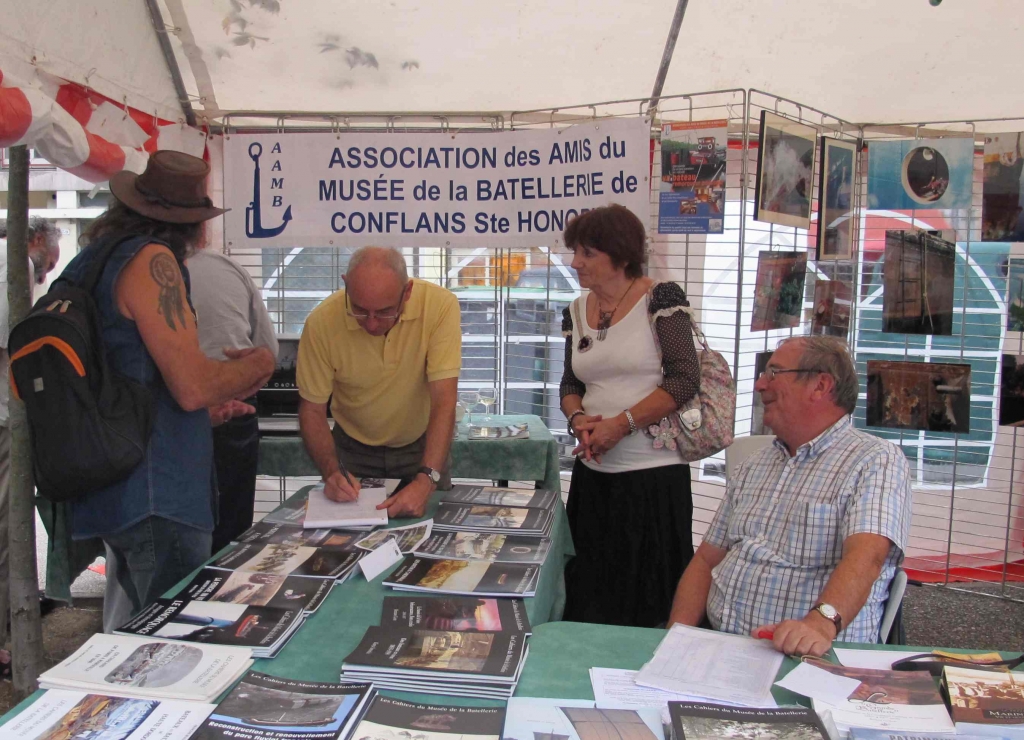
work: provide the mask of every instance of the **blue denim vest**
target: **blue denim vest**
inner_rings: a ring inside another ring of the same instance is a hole
[[[148,243],[162,243],[150,237],[139,236],[123,241],[110,256],[93,295],[100,315],[102,338],[111,370],[150,386],[154,401],[153,429],[144,459],[127,478],[107,488],[95,491],[76,500],[72,507],[72,534],[75,540],[119,532],[150,516],[156,516],[208,531],[214,528],[213,440],[208,412],[204,409],[188,413],[180,407],[167,388],[133,321],[123,316],[118,310],[114,293],[115,282],[124,266]],[[79,280],[97,251],[91,244],[70,262],[63,274]],[[190,289],[189,272],[179,260],[187,294]]]

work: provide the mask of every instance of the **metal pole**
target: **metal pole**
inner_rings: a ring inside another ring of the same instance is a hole
[[[187,124],[191,126],[196,126],[196,116],[184,84],[173,50],[167,37],[167,27],[164,22],[157,0],[144,0],[150,13],[160,48],[166,63]]]
[[[674,51],[683,19],[689,0],[677,0],[677,4],[668,35],[648,108],[648,112],[653,120],[662,92]]]
[[[10,465],[8,501],[11,630],[14,691],[19,701],[36,690],[38,677],[43,668],[43,656],[35,534],[34,486],[31,458],[31,442],[27,431],[25,405],[12,394],[9,403]],[[30,308],[27,231],[28,227],[28,188],[29,158],[26,146],[10,147],[7,256],[9,319],[12,327],[26,315]]]

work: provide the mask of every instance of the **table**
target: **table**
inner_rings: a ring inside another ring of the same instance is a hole
[[[469,441],[467,437],[467,424],[461,423],[458,427],[458,438],[452,441],[452,477],[500,480],[537,481],[546,489],[560,491],[559,466],[559,445],[541,419],[535,415],[501,415],[492,417],[499,424],[528,423],[530,435],[529,439],[482,440]],[[304,447],[300,437],[296,436],[263,436],[260,441],[258,474],[277,477],[318,476],[319,472]]]

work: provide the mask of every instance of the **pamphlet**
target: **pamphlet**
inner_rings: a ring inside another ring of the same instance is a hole
[[[464,504],[550,509],[559,493],[544,489],[525,489],[476,486],[461,484],[456,484],[441,497],[441,501]]]
[[[211,563],[209,568],[242,571],[263,574],[284,576],[288,575],[335,579],[344,577],[356,564],[364,551],[285,544],[266,544],[251,543],[238,545]]]
[[[355,739],[368,738],[383,740],[399,740],[403,738],[423,738],[427,740],[500,740],[504,721],[505,707],[480,707],[424,705],[381,696],[377,696],[351,735]]]
[[[477,560],[496,562],[516,562],[544,564],[551,546],[551,539],[524,535],[491,534],[478,532],[442,531],[433,533],[417,550],[417,555],[424,557],[446,559]]]
[[[489,563],[485,561],[438,560],[409,555],[401,566],[385,579],[384,584],[396,589],[429,591],[439,593],[491,596],[533,596],[541,566],[529,564],[505,563]]]
[[[527,633],[531,631],[525,605],[521,599],[505,599],[462,597],[458,596],[444,597],[409,595],[411,596],[385,596],[380,623],[383,627],[394,626],[449,631],[514,631]]]
[[[668,704],[673,736],[679,740],[700,740],[729,737],[752,738],[798,738],[805,740],[816,738],[827,740],[828,736],[817,715],[809,709],[801,707],[765,708],[745,708],[703,703],[673,701]]]
[[[336,582],[331,579],[276,575],[243,571],[228,571],[204,567],[177,596],[195,601],[210,601],[287,609],[301,608],[308,613],[314,612],[322,603]]]

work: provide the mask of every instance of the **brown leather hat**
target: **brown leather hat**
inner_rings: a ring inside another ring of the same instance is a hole
[[[119,201],[131,209],[155,220],[172,223],[196,223],[210,219],[222,214],[227,209],[215,208],[206,191],[206,180],[210,170],[209,164],[201,159],[178,151],[162,150],[150,156],[145,171],[140,175],[127,171],[121,171],[110,178],[109,184],[111,192]]]

